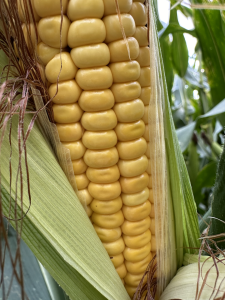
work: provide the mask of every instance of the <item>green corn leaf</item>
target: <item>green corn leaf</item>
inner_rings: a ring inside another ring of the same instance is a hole
[[[33,252],[37,258],[64,290],[69,295],[70,299],[117,299],[130,299],[117,273],[84,210],[58,163],[55,158],[49,145],[45,140],[37,125],[34,126],[27,142],[28,161],[31,185],[32,205],[27,215],[23,220],[23,225],[22,238]],[[15,198],[15,180],[18,164],[17,117],[13,117],[12,126],[12,159],[11,157],[13,175],[12,182],[12,203]],[[6,192],[2,191],[3,207],[6,216],[9,208],[9,168],[8,163],[1,164],[2,184]],[[9,162],[10,148],[7,138],[5,138],[2,146],[1,155],[1,161]],[[26,175],[23,180],[24,188],[24,195],[23,210],[27,211],[29,204],[26,192],[27,188]],[[26,114],[25,121],[25,128],[29,124],[31,117]],[[18,204],[20,204],[20,192],[18,192]],[[18,206],[18,216],[21,213]]]
[[[202,188],[207,187],[213,187],[214,183],[215,183],[215,179],[217,166],[217,162],[213,161],[214,162],[211,162],[202,168],[200,172],[198,173],[195,181],[193,181],[193,191],[197,205],[201,202],[202,196],[201,195]]]
[[[182,78],[184,77],[188,67],[188,61],[189,57],[187,45],[184,37],[183,33],[178,32],[174,32],[173,35],[173,40],[171,45],[172,49],[172,59],[174,68],[180,77]],[[177,11],[176,10],[172,10],[170,16],[170,25],[171,23],[173,28],[175,25],[179,26],[177,15]]]
[[[207,113],[198,117],[195,122],[191,122],[191,123],[183,127],[176,130],[178,138],[182,152],[184,152],[187,148],[193,135],[195,127],[205,122],[206,122],[214,117],[218,116],[224,113],[225,111],[225,99],[222,101]]]
[[[159,35],[158,33],[160,39],[162,39],[166,37],[166,36],[170,34],[180,33],[184,34],[182,33],[187,33],[195,37],[196,37],[196,35],[195,30],[189,30],[183,27],[176,23],[171,22],[167,27],[162,29],[159,33]]]
[[[210,90],[214,106],[216,105],[225,98],[225,91],[224,87],[225,83],[225,44],[224,33],[221,27],[222,21],[221,15],[219,10],[204,10],[194,9],[193,13],[195,29],[200,45],[203,56],[204,66],[208,78],[208,82],[210,86]],[[219,118],[222,124],[225,125],[224,116]],[[193,3],[200,4],[205,2],[201,0],[196,1],[194,0]],[[215,1],[214,4],[219,3],[218,1]]]

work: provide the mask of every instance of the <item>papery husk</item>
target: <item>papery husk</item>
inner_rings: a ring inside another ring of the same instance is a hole
[[[216,268],[212,258],[206,257],[202,258],[208,260],[200,263],[193,263],[189,265],[183,267],[179,269],[176,275],[169,284],[165,290],[159,300],[169,300],[173,299],[190,300],[194,300],[225,299],[221,297],[223,297],[225,292],[225,268],[224,261],[216,263]],[[198,284],[198,292],[196,296],[197,286]],[[198,256],[196,256],[196,260],[198,260]],[[201,271],[199,274],[199,267]],[[198,281],[198,276],[199,278],[199,284]]]
[[[184,160],[177,137],[171,112],[160,46],[157,33],[156,20],[157,17],[154,8],[154,0],[148,0],[149,24],[150,70],[151,68],[151,97],[149,107],[149,117],[150,155],[152,175],[156,225],[155,231],[157,248],[157,297],[159,297],[175,274],[178,268],[182,266],[183,261],[183,257],[186,253],[193,254],[197,254],[200,244],[198,240],[200,236],[197,217],[197,211],[188,174]]]
[[[14,115],[12,119],[11,140],[11,146],[8,141],[9,125],[1,149],[1,161],[6,162],[1,165],[2,203],[4,214],[8,217],[10,211],[11,223],[14,228],[22,228],[22,237],[37,258],[69,296],[71,300],[101,299],[120,300],[126,300],[130,299],[107,253],[97,235],[88,217],[68,180],[60,167],[49,143],[36,122],[26,142],[27,160],[29,173],[31,200],[28,196],[28,183],[25,171],[24,153],[21,160],[23,178],[17,178],[18,160],[18,116]],[[29,126],[32,115],[25,114],[24,125],[25,131]],[[11,178],[8,163],[10,157],[11,163]],[[23,199],[21,199],[21,192],[23,188]]]

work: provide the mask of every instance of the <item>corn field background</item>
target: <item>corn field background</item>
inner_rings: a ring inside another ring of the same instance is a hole
[[[158,21],[158,28],[162,53],[163,57],[169,95],[173,117],[182,151],[185,159],[191,182],[195,199],[199,214],[203,215],[209,210],[211,202],[211,196],[215,180],[217,165],[222,149],[224,143],[225,109],[225,91],[224,87],[225,81],[225,11],[215,10],[208,10],[191,9],[191,4],[197,4],[197,2],[188,3],[184,1],[180,4],[172,0],[171,5],[172,9],[170,12],[169,24],[165,24]],[[180,26],[178,18],[181,14],[186,20],[191,19],[195,27],[192,31]],[[196,38],[196,43],[194,55],[189,54],[186,38],[188,34]],[[217,1],[198,1],[198,4],[222,4]]]
[[[223,4],[223,0],[217,1],[193,1],[189,3],[171,1],[171,7],[169,24],[161,23],[158,16],[157,25],[167,83],[167,87],[174,121],[178,137],[187,167],[199,215],[200,231],[203,231],[201,217],[211,214],[210,208],[215,181],[218,161],[222,152],[224,141],[225,111],[225,10],[193,9],[190,5],[199,4]],[[27,246],[22,240],[20,251],[22,256],[23,270],[23,277],[26,294],[26,299],[35,300],[64,300],[69,299],[64,292],[44,268],[39,263]],[[13,300],[21,300],[21,283],[14,278],[11,282],[12,273],[9,254],[5,256],[5,274],[1,290],[8,295],[6,299]],[[186,29],[179,24],[178,18],[179,14],[192,19],[195,28],[191,30]],[[17,251],[16,232],[10,227],[8,240],[13,256]],[[185,36],[190,35],[196,38],[197,42],[194,55],[190,56]],[[155,7],[157,7],[157,0],[155,0]]]

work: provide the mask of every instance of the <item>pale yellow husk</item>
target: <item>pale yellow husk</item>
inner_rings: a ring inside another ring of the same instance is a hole
[[[202,256],[201,260],[207,259],[207,261],[199,263],[197,262],[190,264],[179,269],[176,275],[172,280],[165,290],[159,300],[181,299],[182,300],[198,300],[219,299],[225,292],[225,267],[224,263],[217,263],[218,273],[214,265],[212,258]],[[190,258],[193,260],[198,260],[198,256]],[[204,279],[206,279],[205,285],[203,286]],[[198,276],[200,273],[199,280],[199,285],[198,282]],[[208,272],[207,278],[205,277]],[[216,279],[218,275],[218,280]],[[209,297],[212,296],[212,298]]]

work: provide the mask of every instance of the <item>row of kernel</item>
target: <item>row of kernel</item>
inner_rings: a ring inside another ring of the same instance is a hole
[[[148,265],[152,258],[151,249],[151,231],[149,230],[151,222],[149,217],[151,210],[151,204],[149,200],[149,175],[148,177],[150,165],[147,155],[148,154],[147,141],[145,138],[147,127],[145,124],[144,129],[143,136],[145,143],[145,152],[142,154],[147,154],[139,157],[138,162],[135,166],[136,170],[140,170],[143,180],[138,182],[138,186],[139,190],[130,189],[132,190],[124,192],[127,193],[124,198],[125,202],[123,208],[124,216],[132,229],[135,228],[136,230],[129,231],[128,225],[124,236],[126,247],[124,253],[126,261],[125,262],[128,272],[125,279],[127,292],[132,297]],[[138,14],[136,12],[134,8],[140,4],[135,2],[132,6],[130,13],[134,18],[137,28],[134,36],[138,41],[140,43],[144,43],[143,37],[147,34],[146,29],[140,27],[140,25],[146,24],[146,15],[144,10],[141,16],[138,16],[140,18],[140,22],[136,22]],[[145,72],[143,72],[143,63],[142,58],[144,50],[140,47],[138,56],[136,59],[140,66],[140,76],[138,79],[141,89],[139,97],[142,101],[142,98],[147,98],[146,92],[143,88],[143,80],[145,80]],[[145,119],[145,113],[146,109],[144,109],[142,121],[146,124]],[[133,177],[133,183],[135,179]]]
[[[152,252],[156,252],[155,243],[155,227],[154,204],[153,198],[152,187],[151,168],[150,164],[149,137],[149,129],[148,118],[150,95],[151,91],[150,68],[150,53],[148,45],[148,41],[147,32],[144,40],[142,37],[141,31],[147,31],[147,27],[145,26],[147,22],[147,17],[146,8],[142,1],[137,1],[132,4],[132,8],[130,12],[134,19],[136,25],[139,30],[136,34],[140,44],[140,53],[137,59],[141,67],[142,73],[142,78],[140,82],[142,89],[142,94],[141,98],[145,106],[145,113],[143,119],[146,125],[146,128],[144,136],[145,139],[148,143],[148,148],[146,154],[149,159],[149,167],[147,171],[150,177],[149,185],[150,191],[150,201],[153,203],[150,218],[151,216],[151,228],[150,228],[152,235]]]
[[[61,12],[60,2],[55,3],[35,0],[34,3],[37,13],[42,17],[38,25],[38,31],[41,38],[42,42],[38,44],[37,50],[39,57],[46,67],[45,74],[50,84],[49,91],[50,97],[53,98],[53,105],[54,119],[56,123],[60,139],[64,146],[69,149],[77,186],[80,194],[80,198],[87,210],[88,215],[91,215],[91,210],[89,205],[93,198],[88,194],[87,187],[89,182],[85,174],[87,168],[83,161],[83,157],[86,149],[82,142],[83,129],[80,123],[83,111],[77,102],[80,96],[82,91],[74,79],[77,72],[77,67],[71,58],[70,54],[63,49],[60,56],[60,46],[65,49],[69,42],[68,35],[71,23],[65,14],[71,11],[72,1],[62,0],[63,11],[61,36],[60,38]],[[62,69],[60,74],[61,64],[62,62]]]
[[[107,178],[111,182],[107,184],[103,183],[101,188],[105,190],[105,195],[99,200],[93,201],[93,211],[95,208],[92,219],[96,231],[102,241],[106,249],[109,254],[119,276],[123,280],[127,272],[124,263],[123,251],[125,247],[124,241],[121,236],[122,232],[120,226],[123,224],[124,218],[121,210],[122,206],[122,200],[120,196],[121,192],[121,187],[119,181],[120,173],[117,165],[118,159],[118,152],[116,148],[115,149],[117,156],[116,165],[112,166],[110,170],[106,168],[104,172],[106,176],[100,180],[103,181]],[[103,20],[106,30],[106,37],[105,42],[109,43],[110,36],[109,21],[107,14],[110,12],[116,13],[115,1],[104,1],[105,12],[105,16]],[[118,17],[114,21],[114,35],[122,39]],[[112,43],[107,45],[110,52],[110,62],[114,62],[114,54],[119,56],[118,49],[114,49]],[[121,8],[127,12],[130,8],[130,6]],[[112,200],[104,201],[108,199],[108,194],[110,194],[110,198],[114,198]],[[111,69],[112,64],[109,65],[113,75],[112,67]],[[116,117],[115,106],[113,111]],[[110,91],[113,95],[111,89]]]

